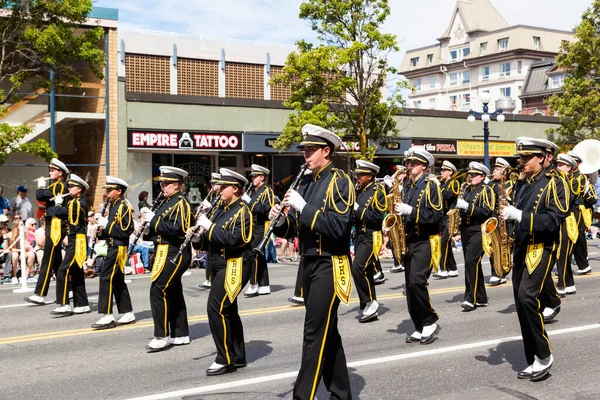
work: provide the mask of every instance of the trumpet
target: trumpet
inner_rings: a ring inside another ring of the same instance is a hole
[[[49,180],[48,181],[52,179],[49,177],[44,177],[42,176],[40,177],[33,180],[32,179],[32,183],[36,183],[39,179]]]

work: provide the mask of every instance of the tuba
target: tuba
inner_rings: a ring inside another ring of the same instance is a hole
[[[404,192],[402,186],[402,181],[399,177],[400,174],[395,174],[393,178],[392,193],[388,197],[388,210],[388,214],[385,218],[382,224],[382,228],[384,232],[389,232],[390,240],[392,244],[394,257],[398,260],[401,260],[406,255],[407,251],[406,238],[403,220],[401,216],[396,214],[394,208],[394,204],[397,202],[403,202]]]
[[[501,212],[498,217],[492,217],[485,221],[481,226],[482,232],[482,247],[488,256],[493,256],[493,266],[494,270],[498,276],[503,277],[509,273],[513,266],[512,257],[512,239],[509,234],[507,221],[503,218]],[[506,190],[506,176],[505,172],[506,168],[502,169],[502,176],[499,185],[499,208],[501,209],[508,204],[508,200]]]
[[[459,234],[459,232],[461,221],[460,210],[456,208],[449,210],[447,214],[448,218],[448,231],[450,236],[453,237]],[[458,195],[458,199],[463,199],[465,191],[468,185],[468,182],[463,182]]]

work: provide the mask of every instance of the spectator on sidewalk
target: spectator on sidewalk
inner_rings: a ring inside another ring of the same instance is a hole
[[[149,211],[151,207],[147,201],[149,193],[147,191],[143,191],[139,194],[138,198],[139,202],[138,205],[138,209],[140,212],[141,214],[141,210],[144,208],[148,208]]]
[[[19,279],[17,279],[17,271],[20,270],[21,251],[20,232],[20,228],[24,227],[24,222],[16,220],[13,221],[12,230],[9,239],[9,247],[12,252],[12,267],[11,282],[15,285],[19,283]],[[28,278],[33,266],[34,256],[33,248],[30,243],[25,240],[25,253],[27,270],[25,274],[21,271],[22,278],[26,279]]]
[[[147,241],[143,240],[143,234],[138,240],[133,249],[132,254],[139,253],[143,264],[144,268],[148,270],[150,269],[150,265],[149,261],[150,253],[154,253],[154,245],[152,241]],[[140,219],[134,222],[134,231],[131,236],[130,241],[130,246],[132,246],[142,224],[143,219],[146,214],[150,212],[150,209],[147,207],[142,207],[140,213]]]
[[[9,220],[7,216],[3,214],[0,214],[0,284],[5,276],[9,275],[12,268],[12,253],[8,250],[9,246],[9,232],[8,224]]]
[[[3,188],[0,184],[0,215],[7,215],[10,213],[10,209],[9,202],[7,198],[3,196]]]
[[[17,187],[17,195],[9,203],[11,219],[14,219],[15,216],[20,216],[22,221],[25,221],[29,218],[33,217],[33,210],[32,205],[27,196],[28,188],[22,185]]]

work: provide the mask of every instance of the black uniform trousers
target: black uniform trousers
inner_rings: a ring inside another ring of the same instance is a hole
[[[205,274],[206,280],[210,282],[212,279],[212,269],[210,259],[207,255],[205,265]]]
[[[513,277],[513,289],[516,307],[522,334],[527,365],[532,365],[534,361],[534,355],[542,359],[549,357],[551,353],[550,343],[545,328],[539,298],[545,287],[549,285],[554,285],[551,276],[551,267],[555,259],[554,252],[551,246],[545,246],[541,261],[531,275],[529,273],[525,264],[525,260],[527,249],[526,245],[521,246],[517,245],[515,251]]]
[[[301,257],[300,260],[297,274],[294,292],[294,296],[302,298],[304,297],[303,284],[303,257]]]
[[[376,264],[379,263],[378,257],[374,254],[372,233],[359,233],[356,238],[354,250],[355,252],[351,270],[360,301],[360,309],[363,310],[368,302],[376,300],[376,294],[373,276]]]
[[[60,265],[56,274],[56,304],[63,305],[69,304],[68,287],[68,279],[70,276],[70,285],[73,292],[73,301],[74,307],[83,307],[89,305],[85,284],[85,279],[82,267],[75,262],[75,244],[76,236],[71,234],[68,238],[68,244],[65,257]]]
[[[431,248],[429,240],[407,241],[407,253],[404,259],[406,289],[407,303],[409,313],[417,331],[422,332],[423,327],[435,323],[439,318],[438,314],[434,310],[429,296],[427,279],[432,268],[431,263]]]
[[[579,233],[578,237],[573,249],[572,254],[574,257],[579,270],[583,270],[589,266],[586,233],[587,228],[585,226],[581,212],[577,207],[574,213],[576,219],[578,223]],[[572,259],[570,254],[569,257],[569,266]]]
[[[252,252],[251,263],[250,284],[257,284],[262,287],[263,286],[269,286],[269,280],[268,269],[265,255],[261,254],[257,252]],[[254,227],[255,231],[252,243],[252,248],[256,248],[262,240],[264,236],[264,227],[259,225],[260,224],[255,224]],[[260,229],[256,229],[258,225]]]
[[[169,245],[164,267],[158,276],[152,282],[150,288],[150,300],[151,308],[154,324],[154,337],[168,337],[169,335],[174,338],[180,337],[189,336],[189,329],[187,317],[187,311],[181,279],[183,274],[188,268],[191,263],[191,246],[185,249],[174,264],[172,261],[179,250],[179,246]]]
[[[456,262],[453,254],[452,243],[452,239],[449,231],[448,230],[448,217],[444,215],[443,222],[441,241],[442,256],[440,266],[440,271],[456,271],[457,269]]]
[[[556,261],[558,273],[558,282],[557,286],[562,289],[569,286],[573,286],[575,283],[571,266],[569,262],[574,246],[574,244],[568,236],[566,223],[564,221],[560,227],[560,237],[558,253],[558,257]]]
[[[488,301],[482,269],[482,259],[484,252],[482,246],[482,234],[480,225],[476,224],[462,229],[461,236],[463,247],[463,252],[465,260],[465,293],[464,300],[472,304],[479,303],[487,303]]]
[[[226,266],[221,266],[212,269],[212,282],[207,304],[207,312],[211,333],[217,350],[216,363],[224,365],[231,365],[237,363],[244,364],[247,362],[246,358],[243,327],[241,319],[239,315],[237,298],[231,303],[225,289]],[[248,283],[251,268],[249,259],[245,258],[242,270],[242,281],[241,286],[242,288]]]
[[[299,400],[314,399],[320,381],[322,376],[326,388],[331,394],[331,399],[352,399],[351,390],[345,355],[340,334],[338,330],[338,317],[337,312],[340,302],[335,292],[331,257],[303,256],[303,283],[305,307],[306,311],[305,316],[301,365],[293,391],[293,398]]]
[[[109,246],[106,257],[102,266],[100,274],[98,308],[98,313],[103,314],[112,314],[113,310],[113,295],[119,312],[124,313],[132,312],[133,310],[130,296],[123,272],[117,262],[117,256],[119,247],[124,247],[126,252],[127,246]]]
[[[56,246],[52,243],[50,236],[52,218],[46,218],[45,233],[45,242],[43,255],[38,280],[36,284],[35,293],[36,295],[45,296],[48,294],[48,290],[51,280],[52,274],[57,272],[62,260],[62,254],[61,250],[62,242],[66,235],[66,231],[61,228],[61,236],[60,240]]]

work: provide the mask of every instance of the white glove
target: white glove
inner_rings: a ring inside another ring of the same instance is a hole
[[[99,226],[103,229],[107,227],[108,222],[107,218],[103,217],[99,217],[98,220],[98,226]]]
[[[397,213],[401,215],[407,215],[412,213],[413,207],[405,203],[394,203],[394,208],[396,212]]]
[[[460,209],[465,210],[469,207],[469,203],[462,199],[458,199],[457,201],[456,208]]]
[[[514,207],[514,206],[509,205],[504,207],[502,214],[503,218],[507,220],[515,220],[519,222],[521,222],[522,218],[522,210],[520,210]]]
[[[385,185],[389,187],[387,188],[392,188],[393,184],[393,181],[391,177],[389,176],[385,176],[383,180]]]
[[[432,174],[430,174],[428,178],[429,180],[434,182],[438,185],[441,185],[440,181]]]
[[[207,231],[210,229],[213,224],[203,213],[198,219],[196,225],[201,227]]]
[[[277,204],[275,204],[271,209],[268,216],[271,221],[274,220],[281,207],[281,205]]]
[[[55,205],[62,205],[64,200],[64,197],[60,194],[56,196],[54,200]]]
[[[205,198],[201,204],[202,208],[205,209],[209,209],[211,207],[211,203],[207,200]]]
[[[46,187],[46,179],[44,178],[39,178],[37,181],[37,185],[38,189],[45,189]]]
[[[142,215],[142,222],[145,223],[147,222],[148,223],[153,219],[155,215],[156,214],[151,211],[148,211]]]
[[[245,194],[242,196],[242,200],[247,204],[249,204],[251,201],[251,197],[249,195]]]
[[[354,210],[357,211],[359,207],[359,205],[356,201],[354,204]]]
[[[294,190],[290,190],[290,194],[288,200],[289,205],[296,209],[300,214],[304,208],[306,204],[306,202],[298,192]]]

